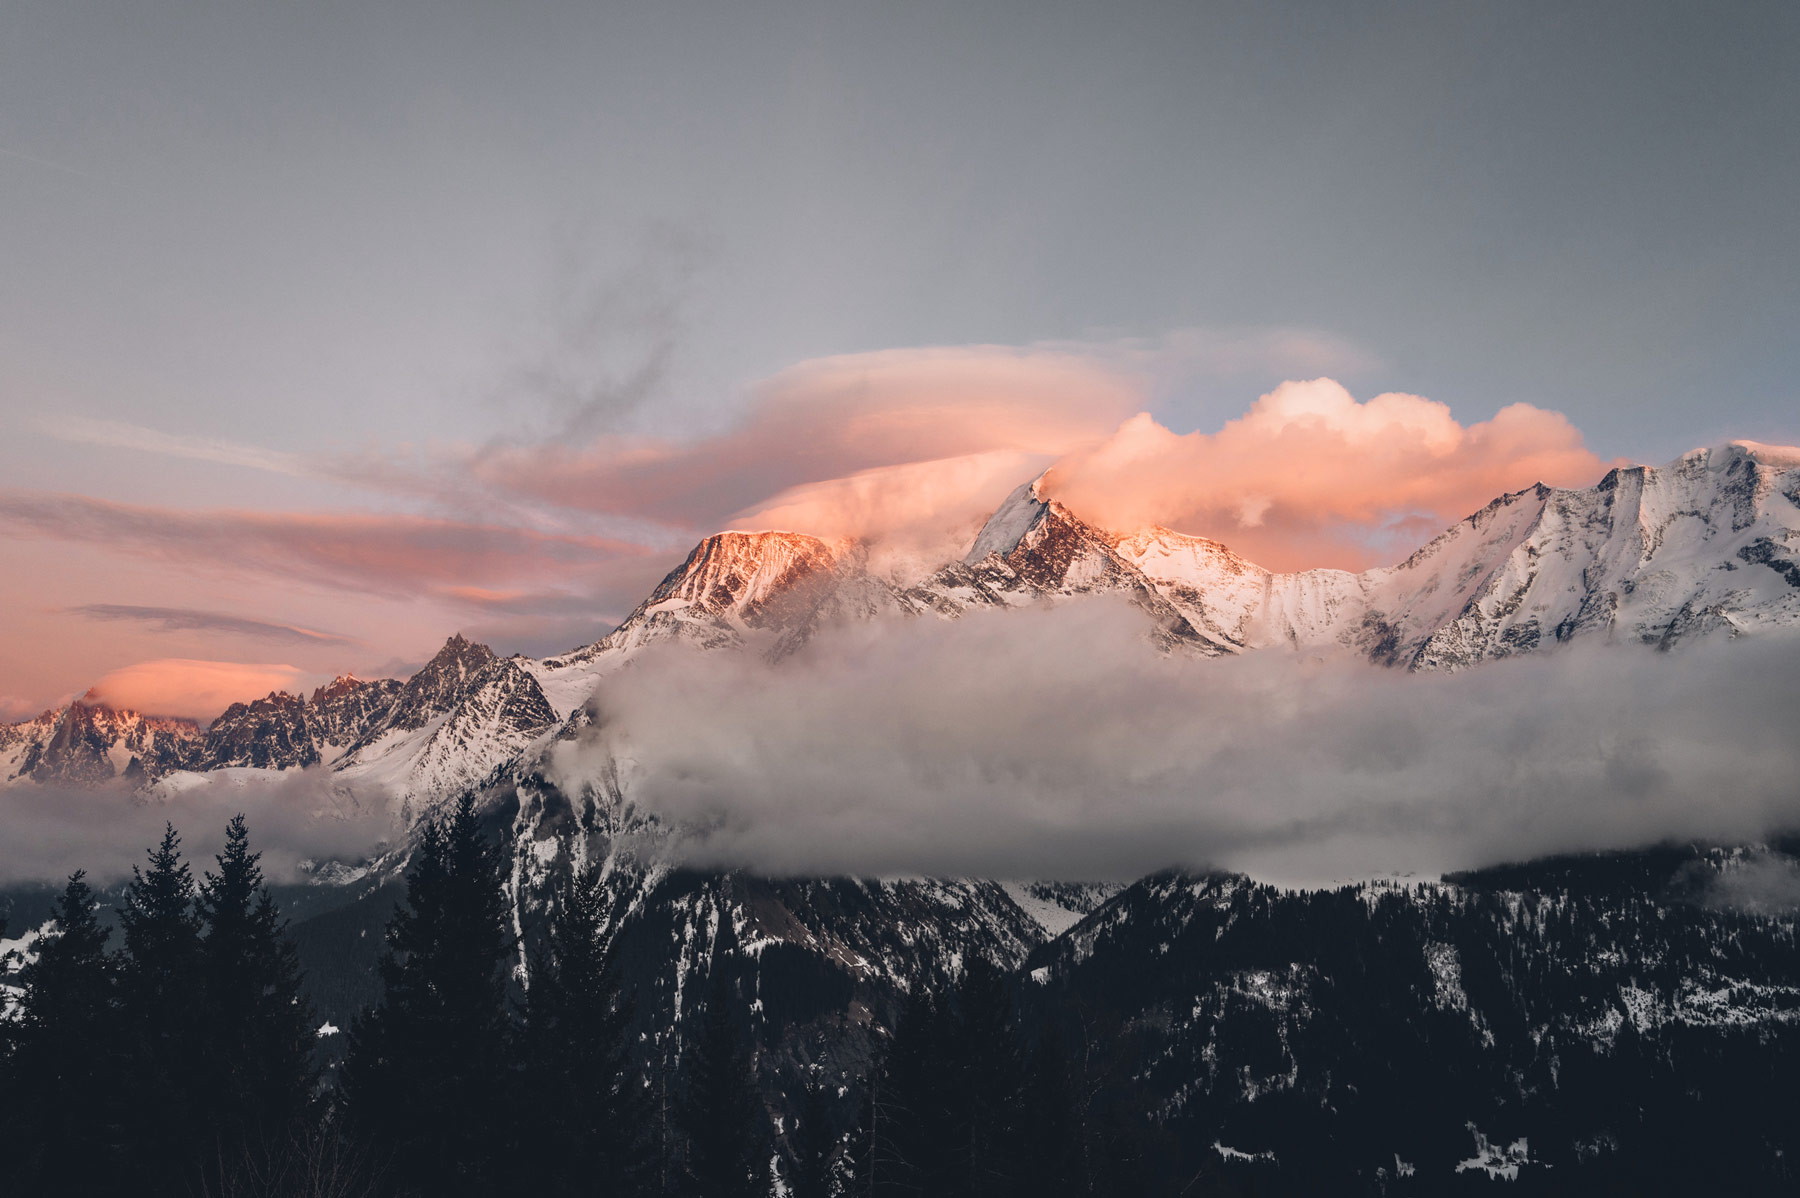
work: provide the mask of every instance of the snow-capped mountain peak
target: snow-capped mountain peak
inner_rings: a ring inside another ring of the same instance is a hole
[[[985,523],[967,554],[908,586],[870,572],[865,546],[788,531],[726,531],[704,538],[615,631],[582,649],[551,659],[504,658],[458,634],[406,682],[341,676],[304,699],[280,693],[226,710],[203,734],[192,722],[149,720],[86,700],[0,730],[0,779],[97,779],[240,766],[321,765],[386,788],[409,809],[479,782],[556,733],[615,669],[648,645],[673,638],[716,649],[751,649],[778,660],[830,622],[941,617],[1112,593],[1144,611],[1149,639],[1168,650],[1209,655],[1264,649],[1343,652],[1407,670],[1457,669],[1586,637],[1669,647],[1696,637],[1800,633],[1800,450],[1737,442],[1692,452],[1662,467],[1619,467],[1588,489],[1529,488],[1497,498],[1395,565],[1365,571],[1270,572],[1215,540],[1156,526],[1120,533],[1099,529],[1044,492],[1042,476],[1016,488]]]
[[[668,575],[639,610],[646,615],[689,607],[711,614],[751,622],[769,603],[805,579],[835,570],[843,546],[804,534],[779,530],[749,532],[732,530],[706,537],[692,552],[680,568]]]
[[[581,664],[605,653],[627,652],[672,636],[715,648],[740,644],[745,634],[768,630],[775,635],[812,625],[820,616],[818,604],[830,602],[869,580],[857,568],[852,545],[779,529],[751,532],[732,530],[705,537],[615,631],[594,645],[566,656],[557,664]]]
[[[1040,487],[1045,477],[1041,475],[1015,489],[984,524],[963,560],[967,563],[978,563],[993,554],[1004,558],[1013,551],[1028,532],[1042,521],[1049,508],[1049,503],[1040,497]]]
[[[30,721],[0,727],[0,783],[27,781],[68,784],[94,784],[118,777],[147,778],[189,762],[197,750],[201,735],[199,725],[188,719],[148,716],[104,704],[91,691],[62,708],[46,711]]]

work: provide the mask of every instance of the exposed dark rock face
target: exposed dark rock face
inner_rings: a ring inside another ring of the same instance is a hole
[[[1800,563],[1793,550],[1778,544],[1771,538],[1764,537],[1757,540],[1739,550],[1739,558],[1745,562],[1764,565],[1777,572],[1793,588],[1800,589]]]
[[[83,785],[105,782],[116,777],[152,778],[175,769],[188,768],[199,758],[201,733],[194,721],[163,717],[147,717],[131,711],[118,710],[84,697],[61,710],[47,712],[30,721],[0,729],[0,781],[26,779],[39,782]]]
[[[207,731],[203,757],[206,768],[241,766],[276,769],[316,765],[320,760],[319,747],[309,718],[310,710],[304,699],[279,691],[247,704],[233,703]]]
[[[247,704],[233,704],[207,730],[203,752],[194,768],[212,769],[236,766],[278,769],[310,766],[332,762],[390,712],[403,685],[395,680],[363,681],[344,674],[306,699],[278,691]]]
[[[321,744],[344,748],[354,743],[392,708],[405,684],[396,679],[361,680],[345,674],[327,685],[316,689],[308,700],[311,724]]]
[[[452,636],[432,659],[402,686],[391,707],[358,738],[361,743],[390,729],[417,730],[452,708],[469,692],[470,680],[497,657],[488,646],[470,642],[459,633]]]
[[[348,778],[374,783],[398,803],[401,816],[409,821],[435,801],[485,782],[500,768],[517,760],[531,742],[557,725],[558,717],[533,673],[516,658],[499,658],[487,647],[456,636],[417,674],[399,689],[391,706],[370,724],[333,766]]]
[[[522,668],[515,658],[498,658],[488,646],[470,642],[459,634],[452,636],[430,662],[396,691],[390,704],[365,725],[350,749],[353,756],[394,733],[417,732],[450,717],[433,735],[459,736],[474,724],[495,724],[515,731],[538,730],[554,722],[556,717],[534,677]],[[348,707],[348,697],[339,697],[339,708]]]

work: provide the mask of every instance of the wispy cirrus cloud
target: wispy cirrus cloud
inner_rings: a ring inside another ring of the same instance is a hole
[[[108,604],[84,604],[64,609],[67,613],[95,620],[136,622],[157,631],[217,633],[299,644],[354,644],[354,639],[321,630],[190,608]]]
[[[278,513],[232,510],[186,510],[112,503],[87,496],[0,489],[0,527],[13,534],[99,544],[128,555],[157,558],[214,571],[248,571],[389,596],[416,596],[468,585],[508,586],[531,580],[578,582],[600,567],[643,556],[642,546],[603,538],[551,534],[529,529],[387,513]]]
[[[59,415],[38,420],[35,427],[44,435],[67,442],[127,449],[183,459],[214,462],[293,476],[306,476],[318,473],[316,468],[299,455],[216,438],[179,435],[125,422],[70,415]]]

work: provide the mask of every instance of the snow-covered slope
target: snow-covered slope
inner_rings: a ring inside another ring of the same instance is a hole
[[[1800,451],[1739,443],[1694,452],[1665,467],[1616,468],[1591,489],[1564,490],[1540,486],[1501,497],[1442,534],[1399,565],[1356,574],[1334,571],[1277,574],[1255,567],[1216,543],[1156,528],[1120,538],[1116,547],[1204,634],[1236,648],[1341,646],[1377,662],[1415,669],[1456,669],[1586,636],[1667,646],[1698,635],[1800,630]]]
[[[1371,604],[1399,635],[1395,659],[1417,668],[1454,668],[1588,635],[1669,647],[1689,637],[1793,630],[1800,624],[1800,452],[1739,443],[1692,452],[1666,467],[1617,469],[1586,491],[1537,488],[1505,497],[1441,536],[1377,581]]]
[[[676,637],[711,648],[764,644],[778,655],[822,623],[837,619],[875,616],[901,609],[893,586],[868,574],[857,546],[784,531],[743,532],[727,531],[705,538],[617,629],[595,644],[566,656],[580,662],[608,653],[626,653],[653,642]]]
[[[1591,489],[1536,487],[1500,497],[1396,565],[1359,573],[1329,570],[1276,574],[1247,561],[1219,542],[1155,527],[1117,534],[1088,524],[1032,481],[1016,489],[985,524],[966,555],[918,578],[898,578],[870,571],[864,546],[783,531],[723,532],[704,539],[616,630],[585,647],[548,659],[504,658],[457,635],[408,682],[340,679],[305,699],[279,693],[228,709],[205,733],[186,721],[157,721],[84,703],[0,730],[0,780],[96,781],[130,772],[151,779],[176,770],[327,765],[349,782],[386,789],[409,815],[516,762],[572,721],[606,678],[651,645],[670,640],[781,659],[829,623],[853,620],[943,618],[1108,593],[1124,596],[1145,614],[1147,635],[1164,649],[1204,656],[1271,648],[1350,653],[1380,664],[1415,670],[1459,669],[1583,637],[1670,647],[1697,637],[1800,633],[1800,451],[1739,442],[1693,452],[1666,466],[1615,469]]]
[[[1119,554],[1112,537],[1080,520],[1062,503],[1041,497],[1041,478],[1016,489],[982,528],[968,554],[903,593],[909,610],[953,617],[966,611],[1050,601],[1106,592],[1123,594],[1149,618],[1152,637],[1166,648],[1182,647],[1208,653],[1218,651],[1152,583],[1147,576]]]
[[[345,782],[382,791],[399,804],[402,815],[410,818],[419,808],[485,781],[499,765],[518,757],[528,746],[555,728],[558,718],[531,671],[519,659],[498,657],[487,646],[471,643],[458,634],[419,672],[406,682],[389,708],[365,730],[333,767]]]

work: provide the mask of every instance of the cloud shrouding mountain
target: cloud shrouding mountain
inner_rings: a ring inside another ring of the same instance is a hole
[[[1800,700],[1800,643],[1704,644],[1666,655],[1638,647],[1585,649],[1497,663],[1458,675],[1415,675],[1353,663],[1263,653],[1203,662],[1155,655],[1142,641],[1139,613],[1098,600],[1048,610],[844,630],[774,668],[754,658],[670,648],[614,678],[598,697],[596,729],[557,750],[556,777],[577,787],[622,759],[629,795],[655,812],[703,828],[687,845],[694,861],[796,873],[930,873],[989,876],[1128,877],[1169,865],[1238,867],[1269,878],[1313,881],[1386,872],[1433,872],[1563,851],[1636,846],[1670,837],[1745,840],[1800,826],[1800,752],[1788,726]]]
[[[1563,415],[1519,403],[1505,408],[1488,421],[1462,426],[1446,405],[1411,395],[1389,392],[1360,403],[1333,379],[1283,383],[1217,432],[1178,435],[1143,413],[1126,422],[1106,442],[1059,459],[1049,478],[1049,492],[1093,523],[1125,531],[1156,524],[1225,542],[1242,555],[1272,570],[1298,570],[1324,566],[1358,569],[1392,562],[1421,541],[1502,494],[1537,482],[1569,487],[1592,485],[1606,465],[1584,446],[1580,433]]]
[[[795,488],[845,479],[868,471],[996,454],[1020,454],[1046,461],[1099,440],[1142,403],[1133,380],[1067,351],[977,347],[873,352],[802,363],[757,387],[740,419],[720,432],[683,441],[606,435],[584,446],[501,444],[470,454],[467,469],[484,484],[561,508],[643,518],[704,533]],[[861,531],[820,510],[843,534]]]
[[[1270,569],[1363,568],[1404,552],[1500,494],[1541,482],[1559,486],[1588,486],[1606,469],[1565,416],[1518,403],[1489,419],[1464,426],[1445,404],[1398,392],[1360,402],[1331,378],[1283,383],[1217,432],[1174,433],[1143,409],[1149,399],[1141,377],[1066,350],[971,347],[857,355],[803,364],[767,382],[738,426],[686,444],[605,437],[587,446],[504,446],[474,456],[469,469],[488,486],[557,506],[666,522],[703,534],[724,527],[779,527],[820,536],[894,539],[926,555],[953,556],[1010,487],[1049,465],[1055,495],[1096,524],[1126,531],[1154,523],[1220,540]]]
[[[249,653],[197,644],[195,619],[111,619],[105,657],[83,648],[78,622],[129,610],[204,613],[232,637],[267,640],[270,628],[338,628],[337,641],[298,637],[289,651],[297,668],[323,674],[421,654],[458,627],[506,652],[553,653],[604,635],[699,538],[724,528],[775,528],[874,542],[878,566],[926,568],[964,552],[981,522],[1016,484],[1050,467],[1055,494],[1090,521],[1119,530],[1154,522],[1219,540],[1269,568],[1360,567],[1394,560],[1498,494],[1535,484],[1586,485],[1604,466],[1561,415],[1521,404],[1466,426],[1443,404],[1395,393],[1360,402],[1330,379],[1284,383],[1216,432],[1175,433],[1146,412],[1169,383],[1139,353],[1059,346],[916,348],[819,359],[787,369],[753,390],[730,423],[683,439],[606,434],[581,442],[510,439],[308,456],[79,421],[58,436],[244,468],[246,478],[306,479],[363,506],[296,511],[258,509],[253,486],[231,509],[187,509],[16,489],[0,491],[0,530],[44,563],[102,553],[118,564],[101,591],[41,583],[42,564],[0,596],[35,613],[0,688],[39,706],[133,660]],[[227,609],[213,590],[220,577],[259,597]]]

